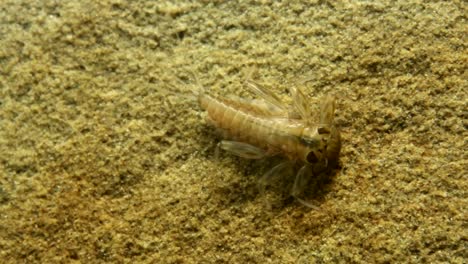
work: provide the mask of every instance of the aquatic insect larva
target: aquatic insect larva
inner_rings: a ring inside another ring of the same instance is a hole
[[[250,101],[242,99],[236,99],[217,97],[201,92],[198,97],[201,107],[207,111],[207,121],[222,130],[225,137],[229,139],[220,142],[219,147],[238,156],[251,159],[257,159],[280,154],[288,159],[274,167],[260,178],[259,185],[263,186],[279,173],[289,170],[293,165],[298,164],[302,166],[296,174],[291,193],[297,200],[309,207],[318,208],[299,197],[309,178],[326,170],[337,162],[341,146],[340,133],[334,122],[335,100],[333,96],[326,96],[321,101],[319,113],[315,117],[311,112],[306,96],[298,89],[294,88],[290,89],[293,101],[292,107],[287,107],[270,91],[251,81],[247,81],[247,86],[258,96],[263,99]]]

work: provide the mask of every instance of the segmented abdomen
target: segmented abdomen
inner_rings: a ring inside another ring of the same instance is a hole
[[[231,100],[225,99],[218,99],[205,94],[199,97],[200,104],[207,112],[209,120],[217,127],[226,132],[228,137],[234,140],[248,143],[263,149],[271,153],[281,151],[288,156],[293,156],[298,145],[297,138],[291,135],[299,132],[290,130],[301,130],[301,128],[292,126],[286,119],[265,117],[261,115],[254,107]]]

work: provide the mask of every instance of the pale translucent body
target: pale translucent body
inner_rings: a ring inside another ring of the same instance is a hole
[[[316,174],[326,170],[332,165],[336,164],[341,146],[340,133],[334,123],[335,99],[331,96],[326,96],[322,101],[318,115],[310,113],[307,97],[299,90],[294,88],[290,90],[293,98],[292,109],[284,106],[276,96],[266,89],[252,82],[248,82],[247,87],[264,100],[260,101],[249,101],[237,98],[224,98],[216,97],[202,93],[198,96],[200,104],[207,112],[207,118],[208,122],[220,129],[229,141],[225,140],[220,143],[219,147],[241,157],[254,159],[258,159],[274,155],[281,155],[290,160],[276,166],[262,177],[259,181],[260,189],[279,173],[283,173],[296,163],[304,164],[296,175],[291,194],[307,207],[317,208],[299,197],[309,178]],[[318,116],[316,121],[313,116]]]

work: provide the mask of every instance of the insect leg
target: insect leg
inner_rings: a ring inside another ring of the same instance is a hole
[[[330,95],[327,95],[322,101],[320,108],[320,123],[323,124],[330,125],[333,123],[335,107],[335,97]]]
[[[278,97],[273,93],[259,84],[256,83],[250,80],[247,80],[246,83],[250,91],[256,95],[261,98],[270,105],[275,110],[280,111],[284,111],[287,109],[286,108]]]
[[[263,193],[267,184],[270,183],[276,178],[280,176],[288,176],[293,174],[293,170],[292,163],[289,161],[285,161],[280,163],[265,173],[257,182],[259,191]]]
[[[301,90],[297,88],[293,87],[289,88],[293,101],[293,107],[294,109],[304,121],[306,121],[311,124],[312,120],[311,112],[309,106],[309,101]]]
[[[268,156],[266,151],[252,145],[246,143],[234,141],[228,141],[224,140],[219,143],[219,147],[224,150],[228,151],[237,156],[249,159],[260,159],[265,157]]]
[[[238,102],[245,107],[250,109],[257,113],[258,113],[265,116],[280,116],[284,114],[284,111],[276,106],[262,99],[248,99],[240,98],[236,96],[231,95],[226,98],[228,98],[234,101]]]
[[[318,210],[320,208],[300,198],[299,197],[299,196],[303,191],[312,175],[312,169],[309,165],[304,165],[298,172],[295,179],[293,187],[291,193],[292,196],[296,199],[303,205],[310,208]]]

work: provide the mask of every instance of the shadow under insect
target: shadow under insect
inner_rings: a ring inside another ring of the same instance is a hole
[[[257,182],[257,186],[260,195],[265,197],[266,200],[271,200],[270,204],[280,204],[277,202],[282,201],[288,203],[296,200],[306,207],[314,209],[319,209],[319,205],[323,200],[324,196],[329,192],[330,186],[337,171],[336,166],[328,167],[318,170],[314,170],[313,166],[287,160],[279,161],[276,166],[266,172]]]
[[[339,170],[338,161],[321,171],[315,172],[298,162],[286,160],[282,157],[271,157],[267,159],[251,160],[238,159],[236,167],[245,178],[240,178],[237,180],[231,181],[218,189],[223,195],[223,201],[228,204],[237,203],[243,203],[257,199],[261,199],[269,209],[279,209],[294,203],[297,201],[306,207],[318,210],[320,205],[323,201],[325,196],[331,189],[334,177]],[[254,175],[259,177],[250,177]]]

